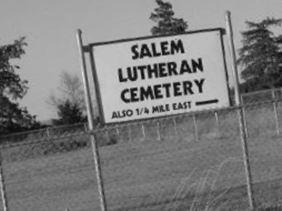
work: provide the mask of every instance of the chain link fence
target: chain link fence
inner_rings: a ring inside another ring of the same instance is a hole
[[[107,205],[110,210],[122,211],[129,210],[248,210],[248,201],[242,149],[240,135],[238,110],[243,109],[249,154],[250,165],[253,178],[254,198],[257,209],[263,210],[269,207],[282,207],[282,142],[281,138],[282,122],[282,111],[281,90],[277,89],[242,95],[244,106],[224,109],[206,111],[137,122],[129,124],[121,124],[95,129],[93,132],[98,143]],[[86,125],[78,124],[9,135],[0,137],[1,142],[0,155],[1,153],[2,198],[0,210],[19,211],[27,210],[32,211],[99,210],[99,198],[93,157]]]

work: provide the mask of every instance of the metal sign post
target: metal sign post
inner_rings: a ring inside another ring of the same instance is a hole
[[[230,50],[232,62],[232,70],[234,75],[235,85],[234,83],[235,95],[235,102],[236,104],[239,108],[238,112],[239,120],[240,133],[241,137],[241,142],[243,154],[244,163],[246,178],[247,188],[248,200],[249,202],[250,210],[254,210],[255,206],[253,194],[253,183],[250,166],[249,157],[248,147],[247,142],[247,138],[245,128],[246,126],[243,117],[243,111],[242,104],[240,96],[239,83],[239,78],[236,60],[235,48],[234,46],[233,33],[231,19],[231,15],[230,11],[226,11],[226,24],[227,36],[229,43]]]
[[[0,187],[2,203],[3,207],[3,211],[9,211],[7,196],[7,192],[6,189],[4,176],[3,169],[3,163],[2,152],[2,148],[0,148]]]
[[[93,108],[91,104],[91,99],[90,95],[89,84],[87,75],[86,64],[84,53],[84,48],[81,34],[82,34],[81,30],[78,30],[76,35],[81,59],[81,65],[83,84],[84,84],[85,100],[87,109],[88,125],[89,130],[91,131],[90,138],[92,149],[95,166],[97,183],[99,194],[100,203],[101,211],[107,211],[107,206],[105,196],[104,186],[103,181],[101,167],[99,152],[97,142],[95,138],[95,134],[93,133],[94,127],[94,117]]]

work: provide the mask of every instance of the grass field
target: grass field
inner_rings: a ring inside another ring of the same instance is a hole
[[[215,124],[213,114],[209,113],[197,117],[197,133],[195,137],[193,123],[190,118],[177,118],[177,127],[175,128],[170,120],[162,121],[160,125],[161,140],[157,140],[156,125],[150,122],[145,128],[146,136],[144,140],[139,127],[121,128],[117,144],[100,147],[101,160],[107,201],[109,210],[162,210],[247,210],[248,206],[241,146],[237,120],[235,111],[226,111],[219,114],[219,125]],[[68,152],[57,152],[52,154],[36,155],[37,148],[33,145],[25,145],[2,150],[4,159],[3,164],[4,174],[10,211],[64,211],[67,207],[71,211],[78,211],[99,210],[99,205],[93,160],[90,146]],[[282,205],[282,137],[275,135],[273,127],[272,106],[264,106],[247,110],[250,156],[251,167],[254,180],[254,195],[257,206],[262,208]],[[35,151],[32,156],[20,152],[25,148],[31,148],[30,152]],[[115,131],[109,131],[110,137]],[[98,138],[103,136],[97,134]]]

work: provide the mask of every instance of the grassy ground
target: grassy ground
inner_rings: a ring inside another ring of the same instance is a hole
[[[117,144],[100,148],[101,159],[107,199],[109,210],[204,210],[247,210],[248,206],[241,146],[237,123],[236,112],[225,112],[219,114],[220,122],[218,126],[215,122],[213,114],[202,115],[197,117],[197,136],[191,119],[178,118],[176,129],[171,121],[161,122],[160,127],[161,140],[158,140],[157,125],[148,123],[145,128],[146,136],[145,140],[139,126],[121,129]],[[80,149],[69,152],[37,154],[38,149],[32,145],[4,149],[3,154],[4,158],[3,165],[10,211],[63,211],[67,208],[76,211],[99,210],[99,203],[92,155],[90,147]],[[250,159],[254,183],[254,195],[257,206],[261,208],[278,206],[282,204],[282,145],[281,136],[274,135],[271,113],[271,107],[248,111],[248,121],[249,137]],[[32,156],[26,153],[35,152]],[[109,131],[110,136],[115,131]],[[20,153],[23,148],[25,153]]]
[[[116,210],[186,210],[192,207],[198,210],[243,210],[247,208],[247,199],[242,162],[240,158],[240,147],[237,140],[219,140],[209,140],[197,142],[186,142],[182,141],[168,142],[153,142],[138,144],[121,144],[101,148],[101,154],[107,200],[110,208]],[[5,176],[7,183],[8,197],[11,210],[64,210],[67,206],[72,210],[98,210],[98,200],[96,183],[91,152],[88,148],[78,151],[15,162],[4,163]],[[281,168],[279,167],[282,157],[278,154],[270,156],[274,149],[260,146],[264,149],[252,160],[253,172],[255,172],[255,187],[256,199],[261,206],[280,204],[281,200],[282,181],[279,177]],[[276,145],[275,149],[279,151]]]

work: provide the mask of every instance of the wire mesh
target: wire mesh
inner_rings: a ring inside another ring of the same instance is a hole
[[[93,157],[89,140],[90,134],[94,134],[99,146],[103,180],[105,187],[106,200],[110,210],[233,210],[248,210],[248,201],[239,126],[238,107],[214,110],[169,117],[103,127],[88,133],[87,128],[84,124],[51,128],[3,136],[0,136],[0,149],[4,182],[9,209],[19,211],[26,210],[33,211],[65,210],[66,206],[70,210],[99,210],[99,202]],[[244,131],[247,135],[251,172],[253,179],[255,204],[257,208],[276,207],[281,208],[282,202],[282,169],[281,165],[282,157],[282,144],[281,140],[282,114],[281,89],[276,89],[250,95],[243,95],[243,115],[246,126]]]
[[[57,139],[45,139],[23,143],[17,143],[9,146],[5,145],[1,147],[2,161],[2,166],[4,174],[9,210],[39,210],[45,211],[56,210],[64,210],[65,206],[72,210],[81,210],[96,206],[99,208],[98,194],[96,192],[95,175],[91,150],[87,143],[89,138],[88,134],[76,135],[61,137]]]
[[[216,120],[214,112],[205,112],[198,114],[188,115],[162,119],[154,122],[144,123],[146,129],[150,125],[150,132],[146,133],[146,142],[133,140],[126,143],[122,142],[105,147],[100,148],[106,195],[108,207],[113,210],[210,210],[238,208],[238,210],[247,209],[248,205],[246,195],[242,155],[239,137],[237,129],[225,137],[220,132],[219,124],[215,124]],[[233,109],[222,113],[218,110],[219,118],[223,126],[228,125],[224,122],[236,116],[237,112]],[[156,133],[159,128],[161,138],[159,141]],[[194,135],[197,130],[198,138]],[[138,127],[140,131],[143,127]]]

